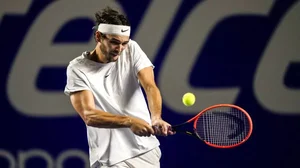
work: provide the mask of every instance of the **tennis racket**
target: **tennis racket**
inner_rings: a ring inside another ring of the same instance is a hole
[[[252,133],[253,127],[252,120],[249,114],[245,110],[238,106],[230,104],[219,104],[208,107],[200,112],[195,116],[189,120],[181,124],[172,126],[172,131],[175,131],[177,133],[182,133],[193,136],[203,141],[208,145],[217,148],[231,148],[236,147],[242,144],[249,139]]]

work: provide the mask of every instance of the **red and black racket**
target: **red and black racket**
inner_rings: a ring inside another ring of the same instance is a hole
[[[183,133],[194,136],[203,141],[208,145],[213,147],[220,148],[230,148],[238,146],[248,140],[251,135],[253,128],[252,120],[249,114],[245,110],[238,106],[230,104],[217,104],[209,107],[203,110],[198,114],[194,117],[187,121],[181,124],[172,126],[172,130],[178,133]],[[193,128],[190,126],[193,125]]]

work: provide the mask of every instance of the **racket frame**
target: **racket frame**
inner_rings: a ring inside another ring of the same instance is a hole
[[[172,126],[172,129],[176,131],[177,131],[177,128],[178,128],[188,123],[190,123],[194,122],[193,125],[193,132],[187,131],[178,130],[179,131],[177,132],[182,132],[188,135],[190,135],[196,137],[201,140],[206,144],[213,147],[218,148],[233,148],[238,146],[242,144],[247,141],[250,137],[252,133],[253,129],[253,123],[251,118],[249,114],[242,108],[236,105],[230,104],[215,104],[217,105],[213,105],[204,109],[195,116],[187,121],[181,124],[176,125]],[[231,145],[224,146],[220,145],[213,144],[209,142],[202,139],[199,135],[196,130],[197,126],[197,122],[200,117],[206,112],[214,108],[218,108],[219,107],[229,107],[237,109],[242,112],[246,116],[247,120],[249,123],[249,128],[248,132],[246,136],[243,140],[238,143]]]

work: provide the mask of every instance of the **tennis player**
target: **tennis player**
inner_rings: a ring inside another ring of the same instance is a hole
[[[94,36],[96,41],[96,47],[91,51],[85,51],[81,55],[70,61],[67,70],[67,82],[64,93],[70,96],[71,104],[81,117],[86,124],[91,167],[96,168],[100,167],[103,168],[107,167],[154,168],[160,167],[160,162],[161,152],[159,146],[160,144],[155,135],[165,136],[175,134],[169,130],[170,124],[161,119],[162,98],[154,79],[153,65],[136,41],[130,39],[130,35],[131,29],[130,24],[126,16],[113,9],[108,7],[95,14],[96,19],[96,23]],[[146,100],[141,89],[143,88],[146,94]]]

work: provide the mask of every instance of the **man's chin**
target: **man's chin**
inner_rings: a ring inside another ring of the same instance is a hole
[[[119,59],[120,55],[115,56],[111,57],[110,61],[113,62],[115,62]]]

